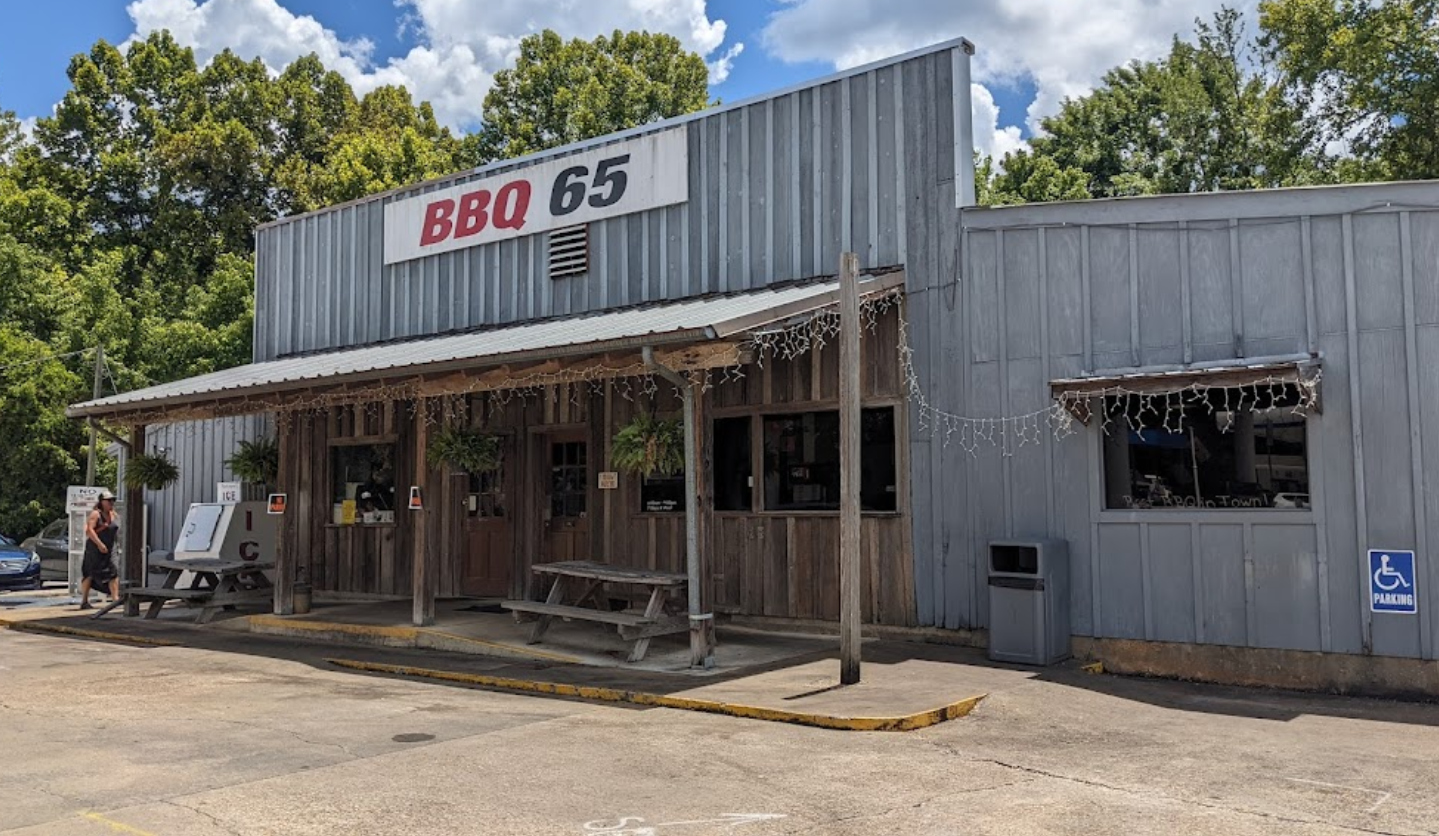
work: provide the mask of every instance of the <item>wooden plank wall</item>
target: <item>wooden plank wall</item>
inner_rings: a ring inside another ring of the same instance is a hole
[[[684,514],[642,512],[639,478],[621,472],[616,490],[598,490],[598,472],[613,469],[609,456],[613,435],[640,412],[653,409],[662,417],[679,417],[682,402],[673,386],[660,380],[652,398],[640,379],[551,386],[544,396],[502,398],[492,393],[431,400],[431,421],[473,427],[508,436],[515,549],[512,595],[531,594],[531,565],[540,559],[544,480],[548,471],[541,439],[547,428],[589,427],[591,484],[590,513],[593,560],[680,573],[685,569]],[[412,529],[415,516],[401,507],[394,525],[341,527],[332,524],[330,464],[334,445],[349,440],[395,438],[397,474],[412,472],[416,423],[424,419],[408,402],[379,407],[339,407],[324,415],[296,416],[284,428],[295,457],[284,478],[296,525],[287,546],[297,556],[301,574],[321,591],[406,596],[412,593]],[[838,619],[838,513],[717,513],[702,509],[701,546],[706,606],[728,613],[827,620]],[[786,360],[769,357],[747,367],[742,379],[723,381],[718,371],[700,407],[707,418],[763,414],[769,409],[833,408],[838,395],[837,348],[830,346]],[[866,514],[862,523],[865,621],[906,627],[916,623],[907,490],[902,490],[899,514]],[[467,542],[465,503],[468,490],[465,474],[431,470],[425,516],[439,574],[439,596],[457,597]],[[865,363],[864,396],[867,405],[896,405],[898,484],[904,486],[908,420],[901,392],[897,317],[892,311],[864,336]],[[708,419],[702,452],[709,473],[713,457]],[[403,501],[409,487],[402,474],[396,495]]]
[[[395,439],[397,474],[405,474],[412,465],[411,439],[415,420],[406,402],[330,408],[326,413],[296,413],[283,422],[280,431],[288,437],[287,452],[293,465],[282,469],[282,490],[289,494],[292,519],[285,552],[296,556],[298,577],[309,581],[317,591],[373,595],[410,596],[412,579],[411,528],[405,510],[396,510],[396,524],[341,527],[333,524],[331,460],[334,441],[354,439]],[[397,484],[397,499],[409,485]]]

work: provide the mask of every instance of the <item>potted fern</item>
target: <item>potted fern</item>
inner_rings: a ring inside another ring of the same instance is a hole
[[[684,434],[681,420],[675,419],[661,419],[652,414],[648,415],[641,414],[620,429],[614,437],[610,454],[612,465],[618,469],[648,478],[655,476],[672,476],[685,471]]]
[[[501,438],[497,435],[485,433],[466,427],[446,427],[431,435],[425,457],[429,465],[436,468],[444,467],[470,474],[491,472],[499,468],[501,460]]]
[[[129,489],[147,489],[153,491],[159,491],[179,480],[179,468],[162,453],[140,454],[130,456],[126,464],[124,482]]]
[[[241,441],[235,453],[225,462],[233,474],[243,482],[254,485],[269,486],[277,484],[280,453],[277,441],[273,438],[268,437],[250,441]]]

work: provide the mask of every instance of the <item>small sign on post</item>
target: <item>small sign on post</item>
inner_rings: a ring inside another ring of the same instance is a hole
[[[1370,605],[1372,613],[1417,614],[1416,564],[1414,551],[1370,550],[1368,554],[1369,565]]]
[[[421,494],[421,488],[418,486],[412,486],[410,489],[409,503],[408,504],[409,510],[416,511],[423,510]]]
[[[269,495],[267,512],[271,515],[282,515],[286,512],[287,504],[287,494],[279,493]]]
[[[219,504],[226,505],[232,505],[239,504],[242,500],[242,483],[238,482],[219,482],[217,485],[217,500]]]
[[[598,475],[598,487],[602,490],[613,490],[618,488],[618,472],[600,472]]]

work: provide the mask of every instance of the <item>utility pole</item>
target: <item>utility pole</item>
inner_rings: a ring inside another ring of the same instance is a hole
[[[858,258],[855,253],[842,253],[840,263],[839,406],[840,428],[840,587],[841,683],[846,686],[860,682],[861,659],[861,468],[861,371],[862,363],[860,311],[857,284]]]
[[[97,433],[95,420],[92,416],[87,421],[89,428],[89,449],[84,486],[93,486],[96,478],[97,460]],[[93,399],[99,399],[102,395],[102,383],[104,363],[104,352],[102,344],[96,346],[93,379]]]

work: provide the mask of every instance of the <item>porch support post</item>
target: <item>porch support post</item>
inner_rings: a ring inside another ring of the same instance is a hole
[[[861,656],[861,509],[860,505],[861,457],[861,377],[860,312],[857,288],[857,256],[853,253],[842,253],[840,261],[839,408],[840,428],[840,540],[839,559],[840,590],[841,684],[850,685],[860,682]]]
[[[275,551],[275,583],[273,593],[273,611],[275,615],[287,616],[294,614],[294,587],[297,577],[297,549],[295,515],[299,506],[298,501],[288,505],[279,517]],[[277,414],[276,429],[279,451],[279,464],[274,492],[292,494],[298,500],[299,492],[295,483],[300,429],[298,423],[301,419],[299,413]],[[316,490],[318,486],[306,485],[302,490]]]
[[[124,539],[124,558],[123,577],[128,581],[140,586],[144,586],[145,512],[143,488],[124,487],[125,511],[121,532]],[[146,429],[144,425],[137,425],[131,429],[129,456],[144,452]]]
[[[421,627],[433,626],[435,622],[435,607],[438,583],[438,567],[432,565],[431,550],[428,545],[429,516],[436,498],[428,495],[427,488],[428,465],[426,459],[430,414],[430,398],[421,398],[416,411],[413,453],[415,460],[413,484],[420,489],[422,510],[408,510],[412,530],[413,554],[413,625]],[[408,492],[400,497],[408,502]]]
[[[699,530],[700,500],[697,475],[700,462],[698,457],[695,387],[688,379],[669,368],[656,363],[651,347],[643,347],[644,361],[663,378],[681,389],[683,403],[685,480],[686,566],[691,655],[691,667],[713,667],[713,615],[702,612],[702,576],[699,549]]]

